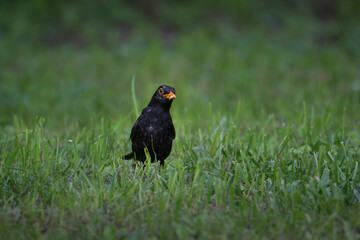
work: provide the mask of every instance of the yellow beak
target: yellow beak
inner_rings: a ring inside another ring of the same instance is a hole
[[[168,99],[171,100],[171,99],[175,99],[176,97],[176,95],[172,92],[171,92],[168,94],[163,95]]]

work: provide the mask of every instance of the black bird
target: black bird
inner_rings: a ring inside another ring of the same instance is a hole
[[[132,144],[132,152],[123,157],[127,160],[135,158],[135,159],[144,163],[146,159],[145,148],[151,156],[151,162],[160,161],[160,165],[164,165],[164,161],[170,154],[172,147],[172,142],[175,138],[175,131],[169,110],[173,101],[176,97],[174,87],[163,85],[156,90],[147,107],[142,110],[141,114],[133,126],[130,137]]]

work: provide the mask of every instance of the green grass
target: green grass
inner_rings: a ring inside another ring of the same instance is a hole
[[[136,32],[128,42],[109,46],[96,43],[80,48],[67,44],[51,48],[31,43],[19,44],[7,38],[0,40],[1,85],[0,94],[0,235],[2,239],[32,238],[37,239],[121,238],[132,239],[265,239],[355,239],[360,237],[360,176],[359,172],[360,146],[359,122],[360,116],[359,90],[360,58],[351,48],[352,41],[345,38],[337,44],[320,46],[313,44],[318,22],[298,22],[290,18],[283,30],[273,34],[264,29],[246,29],[240,33],[224,24],[219,33],[199,29],[178,35],[171,45],[161,44],[161,38],[156,34],[145,37]],[[177,134],[172,153],[163,169],[158,164],[137,165],[130,161],[122,161],[119,157],[130,150],[129,133],[138,113],[147,103],[156,88],[163,83],[176,87],[177,98],[171,110]]]
[[[241,131],[234,117],[227,119],[219,115],[212,117],[206,128],[193,133],[187,130],[179,131],[174,151],[165,168],[150,163],[144,168],[118,158],[122,155],[127,136],[120,134],[114,123],[102,120],[89,128],[74,126],[67,128],[63,136],[58,136],[45,128],[42,119],[38,119],[37,125],[30,129],[20,126],[13,131],[18,134],[10,134],[1,141],[1,183],[2,187],[1,212],[1,235],[9,237],[40,237],[59,238],[92,237],[96,238],[111,237],[143,238],[149,236],[160,238],[246,238],[260,238],[264,236],[287,238],[338,238],[345,235],[349,239],[358,237],[359,225],[358,213],[360,196],[358,167],[359,151],[359,136],[354,133],[345,136],[340,125],[335,133],[329,133],[326,129],[314,132],[325,119],[308,120],[306,109],[299,127],[276,125],[275,117],[252,129]],[[177,128],[188,128],[187,124],[177,119]]]

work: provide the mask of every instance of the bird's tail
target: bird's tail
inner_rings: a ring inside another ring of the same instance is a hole
[[[134,152],[130,152],[132,153],[129,153],[121,157],[121,158],[125,160],[129,160],[134,158]]]

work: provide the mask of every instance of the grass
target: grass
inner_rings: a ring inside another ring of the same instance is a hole
[[[157,35],[145,39],[135,35],[131,41],[109,47],[98,44],[77,48],[70,44],[56,47],[46,47],[33,44],[17,45],[3,38],[0,43],[1,78],[0,133],[0,237],[6,239],[32,238],[37,239],[119,238],[134,239],[144,238],[161,239],[265,239],[309,239],[338,238],[355,239],[360,237],[360,221],[358,217],[360,199],[359,148],[359,56],[348,53],[347,41],[334,45],[319,46],[313,43],[314,29],[306,21],[301,28],[293,28],[271,35],[266,30],[248,31],[241,35],[232,29],[222,28],[220,35],[200,30],[181,35],[169,46],[161,44]],[[138,111],[135,106],[144,107],[155,89],[163,82],[177,88],[177,99],[173,102],[172,113],[177,134],[172,153],[163,169],[158,164],[149,164],[144,167],[119,158],[130,150],[129,133]],[[293,26],[294,22],[290,19],[288,25]]]
[[[126,136],[119,136],[113,123],[102,120],[89,129],[73,126],[62,136],[55,136],[44,127],[43,119],[38,119],[35,128],[29,129],[22,126],[15,130],[18,134],[10,135],[2,141],[1,164],[2,186],[1,235],[10,238],[26,237],[72,238],[77,237],[95,238],[110,237],[143,238],[149,236],[160,238],[260,238],[264,236],[287,238],[336,238],[343,236],[351,239],[358,237],[359,223],[356,213],[359,209],[359,177],[358,168],[359,150],[358,139],[344,139],[342,130],[328,135],[326,130],[314,135],[312,130],[322,123],[323,119],[310,120],[305,118],[299,128],[288,126],[277,126],[274,117],[269,117],[268,123],[243,132],[236,125],[234,119],[220,119],[221,115],[212,117],[213,122],[205,131],[201,130],[193,134],[187,132],[180,135],[175,143],[175,149],[165,168],[149,163],[145,168],[119,159],[123,152]],[[180,121],[177,126],[186,128]]]

